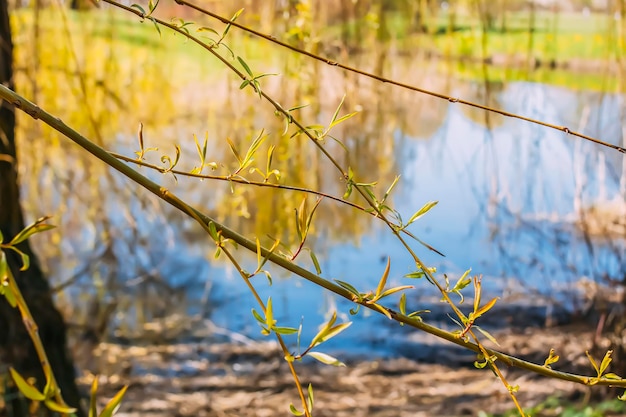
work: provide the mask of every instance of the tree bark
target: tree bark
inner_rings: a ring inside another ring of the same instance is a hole
[[[30,268],[20,272],[21,260],[13,251],[6,251],[8,263],[39,328],[40,335],[64,398],[68,405],[79,408],[78,416],[85,416],[79,406],[80,398],[75,381],[74,367],[67,348],[65,323],[59,311],[55,308],[48,283],[43,274],[35,255],[27,241],[19,245],[19,249],[28,255],[31,261]],[[15,137],[15,112],[13,106],[0,99],[0,229],[6,242],[24,228],[24,220],[20,204]],[[35,377],[37,385],[42,387],[45,383],[40,363],[18,311],[10,306],[4,298],[0,296],[0,370],[6,371],[6,366],[11,366],[18,370],[22,375]],[[14,88],[12,68],[12,43],[9,23],[8,0],[0,0],[0,82],[12,89]],[[7,403],[4,411],[0,410],[0,415],[4,413],[13,417],[29,416],[28,405],[23,398],[17,398]],[[45,409],[42,414],[49,413]]]

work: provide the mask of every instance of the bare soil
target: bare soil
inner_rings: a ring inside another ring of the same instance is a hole
[[[124,346],[112,344],[101,344],[96,351],[93,363],[108,371],[100,379],[102,404],[126,383],[130,385],[118,417],[154,416],[288,416],[290,402],[301,408],[292,377],[276,345],[272,343],[234,344],[208,342],[151,346]],[[313,383],[315,398],[314,416],[373,416],[377,417],[420,416],[476,416],[481,411],[493,413],[509,410],[514,407],[507,391],[491,371],[473,368],[474,357],[433,339],[431,345],[439,354],[430,362],[402,358],[348,361],[346,367],[333,367],[311,362],[296,363],[303,386]],[[562,359],[552,368],[592,374],[584,352],[592,347],[593,329],[584,325],[568,325],[551,328],[530,328],[522,330],[503,330],[496,335],[502,350],[542,365],[551,347]],[[524,407],[531,407],[554,395],[566,402],[579,403],[589,398],[589,388],[568,382],[548,379],[517,369],[503,369],[510,384],[520,386],[518,397]],[[82,379],[86,387],[91,382],[93,375],[86,372]]]

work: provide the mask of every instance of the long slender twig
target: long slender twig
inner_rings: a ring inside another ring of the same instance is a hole
[[[250,275],[249,277],[232,254],[225,246],[220,246],[222,250],[226,255],[237,270],[256,300],[265,313],[267,311],[267,307],[261,298],[250,280]],[[311,415],[303,389],[295,368],[293,361],[286,361],[287,363],[295,383],[303,408],[306,417],[311,417]],[[290,353],[286,344],[282,336],[278,333],[274,332],[276,338],[286,358]]]
[[[203,47],[211,53],[249,85],[262,97],[270,103],[292,123],[298,127],[315,145],[342,174],[348,183],[352,180],[341,166],[328,152],[317,139],[274,100],[262,91],[258,84],[250,82],[246,75],[236,68],[215,50],[219,44],[209,45],[192,36],[185,30],[175,25],[170,24],[152,16],[120,4],[111,0],[102,0],[113,5],[124,9],[135,14],[143,19],[148,18],[156,24],[169,28],[185,36],[189,39]],[[381,219],[389,227],[413,258],[416,264],[439,290],[446,301],[451,307],[457,316],[464,317],[458,308],[449,297],[448,293],[436,279],[398,232],[397,228],[386,217],[365,190],[357,184],[352,184],[359,193],[378,214]],[[498,374],[499,378],[508,390],[522,416],[523,412],[516,400],[514,392],[494,362],[489,360],[491,368]],[[487,358],[491,357],[490,353],[480,342],[473,331],[469,329],[468,333],[476,343],[474,346]],[[349,297],[354,301],[354,297]],[[367,306],[372,308],[375,306]]]
[[[22,320],[32,342],[40,362],[44,375],[46,379],[46,383],[52,391],[55,399],[58,404],[64,407],[68,407],[62,396],[61,392],[47,355],[42,341],[39,334],[39,329],[22,294],[10,268],[7,268],[6,272],[8,276],[8,286],[16,301],[16,306],[20,313]]]
[[[300,132],[309,138],[318,149],[336,168],[342,175],[348,185],[354,188],[374,210],[412,257],[417,267],[438,290],[441,294],[443,299],[460,319],[464,320],[465,316],[451,299],[449,293],[438,281],[400,234],[397,226],[387,218],[382,209],[364,186],[355,183],[351,175],[341,165],[328,151],[317,137],[316,137],[276,101],[262,90],[255,78],[249,77],[216,51],[225,36],[225,32],[217,43],[208,44],[193,36],[182,26],[166,22],[153,16],[154,6],[147,15],[142,9],[135,10],[131,7],[125,6],[113,0],[102,0],[108,3],[128,11],[144,19],[149,19],[156,25],[166,27],[181,34],[202,47],[218,59],[244,82],[243,86],[249,86],[261,97],[270,103],[277,111],[285,116],[289,122],[298,127]],[[491,357],[472,329],[468,327],[463,333],[471,337],[479,351],[488,361],[491,369],[495,372],[511,396],[520,414],[524,417],[524,412],[517,401],[515,393],[495,362],[489,358]],[[459,100],[455,98],[450,101],[458,102]],[[245,65],[247,73],[251,71]],[[565,132],[569,132],[569,128],[565,128]],[[229,25],[233,22],[228,20]],[[600,141],[592,140],[599,143]]]
[[[344,204],[361,211],[366,212],[365,208],[357,204],[330,194],[303,187],[250,180],[243,177],[228,175],[225,176],[221,175],[199,174],[173,169],[169,169],[153,164],[133,158],[114,152],[110,152],[111,155],[118,159],[155,170],[161,173],[171,173],[180,176],[185,176],[195,178],[230,182],[261,187],[273,188],[283,190],[296,191],[319,196]]]
[[[298,53],[332,66],[376,80],[380,82],[389,84],[413,91],[439,98],[453,103],[457,103],[484,110],[504,116],[521,120],[564,132],[564,133],[590,141],[600,145],[605,146],[626,154],[626,148],[577,132],[565,126],[561,126],[528,117],[477,103],[419,87],[404,83],[349,66],[302,49],[279,40],[275,37],[255,30],[239,23],[233,21],[185,0],[173,0],[180,5],[189,7],[199,12],[244,31]]]
[[[256,243],[185,203],[168,190],[144,176],[117,159],[104,149],[89,140],[71,128],[60,119],[47,112],[20,95],[0,84],[0,98],[36,119],[40,120],[80,146],[100,160],[174,207],[201,223],[203,228],[211,222],[221,231],[224,237],[231,239],[255,254],[257,250]],[[588,385],[598,385],[622,387],[626,387],[626,379],[613,380],[580,375],[558,371],[520,359],[502,352],[485,348],[487,354],[495,356],[505,364],[527,370],[548,377]],[[353,294],[342,287],[315,274],[290,261],[284,257],[271,252],[266,248],[262,247],[261,252],[268,260],[290,272],[346,299],[354,301]],[[393,320],[405,324],[472,351],[482,353],[481,349],[477,344],[460,339],[454,334],[398,312],[389,308],[385,308]],[[380,310],[364,301],[361,305],[380,314]]]
[[[171,173],[175,175],[184,176],[195,178],[230,182],[254,186],[301,192],[315,195],[344,204],[374,217],[378,217],[378,213],[367,209],[357,204],[330,194],[308,188],[274,183],[249,180],[243,177],[230,175],[226,176],[203,174],[197,174],[180,170],[166,168],[120,154],[114,152],[110,152],[111,155],[121,160],[152,169],[164,174]],[[407,235],[414,239],[427,248],[441,256],[445,256],[442,252],[418,238],[406,229],[402,229],[402,233]]]
[[[214,56],[249,86],[261,97],[271,104],[277,112],[282,114],[299,129],[341,174],[347,183],[353,181],[347,170],[335,159],[323,145],[304,125],[291,115],[289,111],[284,109],[277,101],[261,90],[258,84],[251,82],[252,80],[216,51],[223,38],[218,42],[210,45],[193,36],[186,30],[174,24],[169,23],[143,12],[121,4],[113,0],[102,0],[107,3],[128,11],[143,19],[149,18],[156,25],[160,25],[181,34],[206,50]],[[464,318],[463,314],[451,299],[449,294],[401,235],[397,227],[387,217],[365,189],[358,184],[352,182],[354,188],[375,211],[380,219],[384,222],[413,259],[417,267],[424,273],[427,278],[438,290],[441,294],[443,299],[460,319]],[[513,399],[522,416],[525,415],[520,407],[510,386],[495,362],[490,361],[490,366],[497,375]],[[491,356],[480,342],[473,330],[469,329],[466,333],[473,339],[479,352],[487,358]]]

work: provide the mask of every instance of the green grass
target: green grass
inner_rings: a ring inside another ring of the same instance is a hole
[[[499,55],[516,56],[522,61],[530,54],[544,62],[551,60],[566,62],[573,60],[609,62],[624,54],[614,36],[616,31],[613,19],[596,13],[584,18],[581,14],[562,14],[557,17],[546,13],[537,13],[532,48],[529,50],[528,15],[523,13],[509,13],[506,22],[507,32],[489,31],[483,35],[478,19],[470,16],[457,21],[457,31],[447,32],[448,19],[443,15],[429,23],[431,34],[410,34],[406,17],[399,13],[389,13],[387,22],[391,35],[403,50],[431,50],[442,56],[484,58],[483,39],[487,56]],[[224,67],[198,46],[162,27],[160,36],[151,21],[140,22],[138,18],[120,10],[110,9],[83,12],[65,11],[76,48],[112,49],[120,59],[146,61],[154,63],[177,61],[176,71],[187,80],[214,75]],[[564,68],[529,71],[522,65],[512,65],[507,67],[489,67],[486,73],[489,81],[501,82],[520,81],[538,82],[570,88],[600,91],[615,91],[619,86],[618,80],[600,71],[582,71]],[[238,30],[232,30],[227,43],[248,62],[256,74],[278,57],[286,57],[280,48],[258,39],[244,36]],[[56,44],[66,44],[60,10],[44,9],[41,15],[42,39],[53,39]],[[32,32],[33,12],[27,9],[18,9],[12,16],[17,47],[27,47]],[[482,80],[486,77],[481,65],[461,62],[449,63],[441,62],[442,68],[453,66],[454,77],[470,80]],[[364,39],[374,40],[375,34],[371,22],[349,22],[344,25],[363,24]],[[335,38],[341,29],[340,24],[319,30],[322,38]],[[218,32],[224,28],[220,23],[210,23]],[[193,26],[189,28],[194,35],[204,35],[195,31]],[[84,57],[88,54],[79,51]]]
[[[549,397],[548,399],[534,407],[525,410],[526,415],[530,415],[534,417],[598,417],[621,416],[626,412],[626,403],[616,399],[590,405],[584,405],[566,404],[563,400],[556,397]],[[491,414],[480,412],[478,417],[514,417],[519,416],[518,410],[511,410],[502,414]]]
[[[532,34],[529,30],[530,20],[528,13],[507,13],[503,32],[501,22],[496,22],[494,29],[483,32],[480,22],[476,16],[457,16],[454,30],[450,30],[447,16],[439,16],[428,22],[429,33],[410,33],[409,23],[404,13],[389,13],[386,21],[391,36],[409,49],[414,45],[436,51],[445,55],[481,58],[487,55],[504,55],[529,54],[545,61],[555,59],[559,61],[579,60],[606,60],[625,55],[624,46],[617,42],[619,33],[614,18],[609,15],[595,13],[588,16],[570,13],[563,13],[556,15],[546,12],[537,12],[534,21]],[[352,28],[359,24],[365,30],[374,30],[367,20],[344,23],[330,27],[323,35],[329,38],[336,38],[345,26]],[[483,52],[483,40],[486,44]]]
[[[620,88],[619,78],[615,77],[609,77],[601,72],[578,72],[565,69],[553,69],[541,68],[530,71],[523,68],[509,67],[498,67],[488,66],[485,73],[482,64],[476,63],[452,62],[441,62],[440,67],[444,71],[451,71],[445,66],[452,65],[454,74],[456,78],[469,81],[481,81],[486,80],[490,82],[504,83],[511,82],[526,82],[539,83],[567,88],[572,90],[583,91],[614,92]]]

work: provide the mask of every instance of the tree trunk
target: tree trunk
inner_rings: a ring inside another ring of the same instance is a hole
[[[66,339],[66,328],[63,318],[53,303],[49,285],[44,276],[38,262],[27,241],[19,245],[19,249],[28,255],[31,261],[30,268],[20,272],[21,260],[12,250],[5,253],[10,267],[38,326],[41,338],[64,398],[68,405],[79,407],[80,396],[74,379],[75,375],[74,366],[68,353]],[[19,199],[19,193],[15,139],[15,115],[14,108],[6,102],[0,100],[0,230],[4,236],[4,240],[8,241],[24,227],[24,221]],[[18,311],[10,306],[4,298],[0,296],[0,369],[6,370],[6,366],[14,366],[22,375],[35,377],[37,385],[42,387],[45,383],[40,363]],[[12,58],[12,46],[8,10],[8,0],[0,0],[0,82],[13,89]],[[23,399],[19,398],[8,402],[4,411],[0,410],[0,414],[5,413],[13,417],[29,416],[28,405]],[[78,416],[86,415],[79,409]]]

